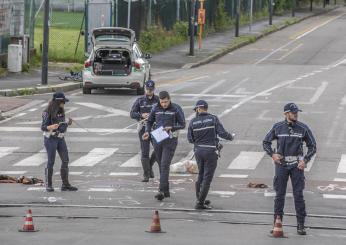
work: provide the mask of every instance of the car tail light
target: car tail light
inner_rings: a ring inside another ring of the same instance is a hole
[[[90,60],[87,60],[86,62],[85,60],[84,67],[87,68],[91,67],[92,63]]]
[[[141,64],[137,62],[135,62],[134,65],[135,69],[140,70],[141,68]]]

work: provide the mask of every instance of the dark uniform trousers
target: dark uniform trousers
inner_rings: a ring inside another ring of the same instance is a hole
[[[154,141],[154,149],[156,157],[156,159],[159,165],[160,171],[160,191],[165,193],[169,192],[169,179],[170,165],[174,156],[175,151],[178,143],[178,139],[174,137],[170,138],[163,141],[158,144]]]
[[[274,203],[274,207],[275,217],[278,216],[282,219],[286,193],[288,179],[290,178],[291,180],[293,191],[294,200],[297,218],[298,223],[304,223],[306,215],[305,202],[303,195],[303,191],[305,187],[305,180],[304,171],[297,168],[297,164],[292,165],[276,164],[275,169],[275,175],[273,183],[274,188],[276,192],[276,195]]]
[[[46,149],[48,157],[47,168],[49,169],[53,169],[55,161],[56,156],[56,152],[58,152],[62,162],[61,169],[67,169],[68,167],[69,159],[67,146],[64,138],[60,138],[52,136],[48,138],[44,136],[44,145]]]
[[[218,156],[215,151],[215,149],[209,148],[198,147],[195,151],[195,156],[198,166],[199,171],[198,178],[196,184],[196,196],[200,203],[204,203],[208,193],[217,165]]]

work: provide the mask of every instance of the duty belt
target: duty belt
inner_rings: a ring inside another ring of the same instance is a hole
[[[283,159],[284,163],[287,165],[293,165],[298,163],[298,161],[303,160],[303,157],[301,156],[285,156]]]
[[[46,138],[55,137],[60,138],[64,138],[65,133],[64,135],[64,133],[56,132],[44,132],[43,134]]]

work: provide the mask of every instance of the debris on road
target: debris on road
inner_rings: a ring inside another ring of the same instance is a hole
[[[265,184],[261,183],[249,182],[251,183],[248,183],[247,187],[250,188],[257,188],[264,189],[269,187]]]
[[[170,170],[171,173],[177,173],[181,174],[186,173],[194,174],[198,174],[198,167],[196,161],[188,160],[184,160],[171,165]]]
[[[17,178],[6,175],[0,175],[0,183],[20,183],[26,185],[42,184],[45,183],[41,179],[33,177],[29,177],[21,176]]]

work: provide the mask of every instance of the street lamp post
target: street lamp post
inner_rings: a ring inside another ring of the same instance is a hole
[[[41,83],[43,85],[47,85],[48,83],[48,60],[49,40],[49,14],[50,2],[49,0],[45,0],[44,11],[44,19],[43,24],[44,28],[43,39],[42,60],[42,64]]]
[[[190,5],[191,3],[190,10],[190,16],[189,20],[190,30],[190,50],[189,54],[190,56],[194,56],[194,32],[195,24],[194,26],[195,20],[195,0],[191,0]]]

